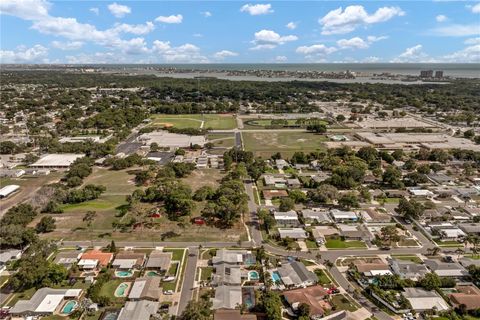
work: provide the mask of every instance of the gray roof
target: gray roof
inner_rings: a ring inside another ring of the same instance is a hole
[[[464,231],[466,233],[480,233],[480,223],[460,223],[462,224],[458,224],[458,227]]]
[[[294,239],[306,239],[307,237],[307,235],[303,228],[278,228],[278,231],[282,239],[288,237]]]
[[[160,294],[160,277],[155,276],[153,277],[137,278],[134,283],[128,297],[131,299],[140,299],[155,300],[159,300]]]
[[[430,268],[429,269],[436,273],[439,276],[444,276],[449,277],[447,276],[456,277],[460,277],[468,275],[468,273],[466,269],[458,263],[446,263],[439,260],[431,259],[429,259],[424,261],[425,265],[426,265]]]
[[[0,252],[0,265],[5,263],[11,260],[13,260],[17,259],[17,257],[21,252],[21,250],[6,250],[8,251],[4,251]]]
[[[307,219],[316,220],[319,222],[332,222],[332,220],[328,212],[324,211],[317,211],[310,209],[305,209],[301,211],[304,218]]]
[[[227,263],[232,264],[239,264],[243,263],[243,257],[247,252],[244,250],[235,250],[219,249],[221,250],[217,250],[215,257],[212,258],[212,263],[215,264]]]
[[[44,300],[46,300],[47,296],[60,296],[77,297],[81,294],[82,290],[80,289],[59,289],[45,288],[41,288],[35,292],[33,296],[28,300],[21,300],[17,301],[15,305],[8,311],[12,314],[42,313],[50,313],[48,312],[42,312],[39,308],[42,304],[45,305]]]
[[[236,265],[232,265],[224,263],[222,263],[215,266],[215,274],[213,275],[212,284],[217,285],[225,284],[228,285],[241,285],[241,273],[240,266]]]
[[[146,300],[141,300],[139,301],[127,301],[125,305],[121,310],[117,320],[133,320],[131,319],[140,320],[149,320],[151,316],[157,312],[159,307],[159,302],[155,302]]]
[[[417,279],[422,277],[429,272],[425,265],[415,263],[411,261],[407,261],[398,259],[389,259],[390,265],[395,274],[399,274],[402,278],[413,279]]]
[[[223,309],[221,308],[230,309],[235,309],[237,306],[242,304],[242,290],[240,286],[227,286],[223,285],[215,288],[215,297],[211,299],[213,304],[211,309]]]
[[[312,282],[314,283],[318,281],[317,276],[312,272],[307,270],[304,264],[297,261],[295,261],[278,268],[278,271],[282,279],[282,282],[286,285],[292,285],[299,286],[306,282]]]
[[[156,251],[152,251],[147,262],[145,266],[147,268],[155,268],[163,270],[168,270],[169,267],[171,262],[172,256],[172,252],[165,252],[154,250]]]

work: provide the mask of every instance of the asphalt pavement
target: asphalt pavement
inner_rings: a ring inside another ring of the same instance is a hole
[[[185,309],[189,301],[192,300],[192,296],[195,285],[195,281],[196,269],[199,251],[197,246],[193,247],[189,247],[188,250],[187,263],[185,268],[184,277],[181,290],[181,294],[179,304],[178,303],[177,315],[181,315]]]

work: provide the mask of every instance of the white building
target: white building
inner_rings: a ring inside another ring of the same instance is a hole
[[[0,189],[0,198],[5,198],[12,194],[13,193],[20,189],[20,186],[18,185],[8,185]]]

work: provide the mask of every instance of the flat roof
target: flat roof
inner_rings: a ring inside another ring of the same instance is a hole
[[[39,160],[28,166],[33,167],[68,167],[76,160],[85,156],[85,154],[47,154],[43,156],[39,159]]]
[[[19,189],[21,187],[18,185],[8,185],[0,189],[0,197],[5,197]]]

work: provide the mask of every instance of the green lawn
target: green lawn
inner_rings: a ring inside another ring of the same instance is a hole
[[[102,211],[115,209],[117,207],[127,203],[124,195],[102,195],[97,199],[80,203],[74,204],[66,204],[61,206],[65,213],[77,211],[81,211],[85,212],[89,210],[94,210],[92,211],[100,210]]]
[[[272,120],[268,119],[244,119],[243,121],[245,130],[246,129],[260,129],[266,127],[270,127],[272,122]],[[287,119],[287,125],[290,126],[295,126],[300,124],[297,124],[297,119]],[[319,120],[318,122],[323,124],[328,125],[328,122],[323,120]]]
[[[112,299],[112,301],[119,299],[125,299],[123,298],[115,297],[114,293],[118,286],[126,280],[123,279],[112,279],[103,285],[100,291],[100,295],[106,296]]]
[[[322,269],[318,269],[316,270],[315,271],[316,276],[317,274],[319,284],[324,285],[331,284],[331,280],[329,278]]]
[[[183,275],[185,268],[186,263],[183,259],[185,249],[165,249],[164,252],[172,252],[172,261],[179,261],[179,263],[174,264],[172,263],[168,271],[168,274],[174,276],[180,266],[181,268],[176,277],[174,281],[168,282],[162,282],[162,288],[164,291],[171,290],[176,291],[177,283],[181,283],[183,279]],[[180,284],[179,287],[180,290]]]
[[[295,151],[309,152],[324,149],[325,147],[323,143],[328,140],[326,136],[305,132],[298,132],[294,131],[290,132],[275,132],[243,132],[242,134],[246,151],[253,151],[258,156],[267,157],[274,153],[279,152],[285,157],[291,156]]]
[[[332,304],[336,306],[337,310],[345,310],[353,312],[354,311],[358,309],[356,305],[346,297],[344,295],[340,294],[339,295],[335,295],[331,297],[331,300]]]
[[[172,276],[176,276],[179,263],[171,263],[170,267],[168,271],[168,275]]]
[[[365,242],[355,240],[353,241],[344,241],[340,239],[333,239],[329,238],[331,239],[327,239],[325,246],[329,249],[337,249],[358,248],[365,248],[366,246]]]
[[[200,280],[210,280],[213,272],[213,267],[204,267],[199,269],[201,269],[201,275]]]
[[[392,255],[392,257],[393,257],[400,260],[409,261],[420,264],[422,261],[418,256],[412,255]]]
[[[234,117],[230,114],[193,114],[171,115],[164,114],[160,115],[152,115],[152,125],[172,125],[178,128],[200,128],[203,120],[204,122],[203,128],[220,129],[218,130],[227,129],[232,129],[236,128],[236,121]]]
[[[172,252],[172,260],[181,261],[183,257],[184,251],[186,249],[165,249],[164,252]]]
[[[457,241],[445,241],[435,240],[435,243],[439,245],[437,246],[444,247],[464,247],[464,244],[460,243]]]
[[[316,242],[308,239],[306,239],[305,242],[308,249],[317,249],[318,247]]]

